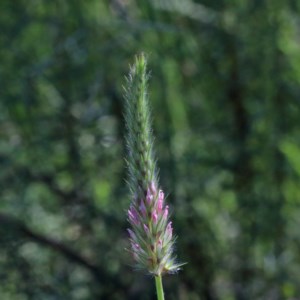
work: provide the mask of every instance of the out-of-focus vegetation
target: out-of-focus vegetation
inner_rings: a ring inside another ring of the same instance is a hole
[[[173,209],[174,228],[178,235],[177,250],[180,261],[189,262],[180,273],[165,278],[166,299],[216,300],[295,299],[300,296],[300,121],[300,2],[295,0],[246,0],[224,1],[160,0],[144,1],[122,0],[1,0],[0,5],[1,44],[0,91],[0,300],[23,300],[154,299],[153,279],[132,271],[129,255],[123,250],[127,247],[126,218],[125,211],[130,201],[125,185],[123,99],[122,85],[133,55],[141,51],[148,53],[152,75],[150,88],[155,136],[162,185],[169,193],[168,200]]]

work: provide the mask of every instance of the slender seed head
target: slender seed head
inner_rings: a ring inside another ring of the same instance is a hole
[[[147,85],[148,79],[145,56],[143,54],[136,57],[134,65],[130,67],[130,72],[127,78],[125,90],[125,117],[127,132],[126,138],[128,153],[127,158],[128,172],[129,174],[128,183],[131,194],[132,203],[128,211],[128,220],[131,226],[128,230],[131,246],[131,252],[137,268],[145,270],[154,275],[160,276],[164,273],[177,271],[181,265],[176,263],[173,254],[173,247],[175,240],[173,233],[172,222],[169,221],[169,207],[165,203],[165,197],[163,191],[158,188],[158,174],[153,152],[153,141],[152,132],[150,124],[150,113],[148,105]]]

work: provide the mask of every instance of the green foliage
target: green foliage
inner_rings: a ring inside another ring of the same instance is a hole
[[[97,299],[154,299],[152,280],[132,272],[128,262],[125,212],[130,202],[124,180],[126,176],[122,84],[133,56],[142,51],[148,54],[152,72],[150,93],[154,116],[153,122],[161,184],[169,194],[167,200],[174,208],[174,229],[180,238],[177,243],[178,257],[188,263],[179,276],[165,277],[165,291],[170,299],[294,299],[300,294],[299,169],[299,101],[300,87],[298,27],[299,1],[220,1],[169,1],[73,0],[69,1],[23,0],[2,0],[0,4],[1,45],[0,134],[0,179],[1,187],[0,216],[0,300]]]

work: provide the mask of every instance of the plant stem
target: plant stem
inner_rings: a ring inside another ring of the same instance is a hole
[[[157,295],[157,299],[160,300],[164,300],[164,295],[162,281],[162,277],[160,276],[155,276],[155,280]]]

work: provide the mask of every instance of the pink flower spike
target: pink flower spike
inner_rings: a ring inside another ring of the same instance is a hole
[[[157,222],[158,216],[156,210],[154,210],[152,214],[152,219],[155,225]]]
[[[168,212],[169,208],[168,204],[165,208],[163,216],[164,219],[167,219],[168,217]]]
[[[147,210],[143,200],[141,200],[140,204],[139,209],[143,217],[146,217],[147,213]]]
[[[125,78],[126,84],[124,89],[125,93],[124,101],[125,103],[125,123],[126,135],[125,140],[127,151],[126,163],[128,170],[127,181],[131,199],[131,203],[127,208],[128,212],[125,211],[128,224],[125,228],[131,228],[128,231],[128,248],[135,261],[135,268],[156,278],[156,286],[160,281],[160,277],[167,273],[173,273],[179,269],[180,264],[176,262],[176,257],[173,252],[176,239],[176,234],[173,230],[170,216],[172,208],[168,206],[167,191],[160,187],[159,179],[154,147],[153,135],[151,125],[151,114],[147,96],[148,76],[145,54],[136,55],[135,62],[130,68],[129,75]],[[163,298],[161,291],[161,287],[157,286],[159,294],[157,298]]]

